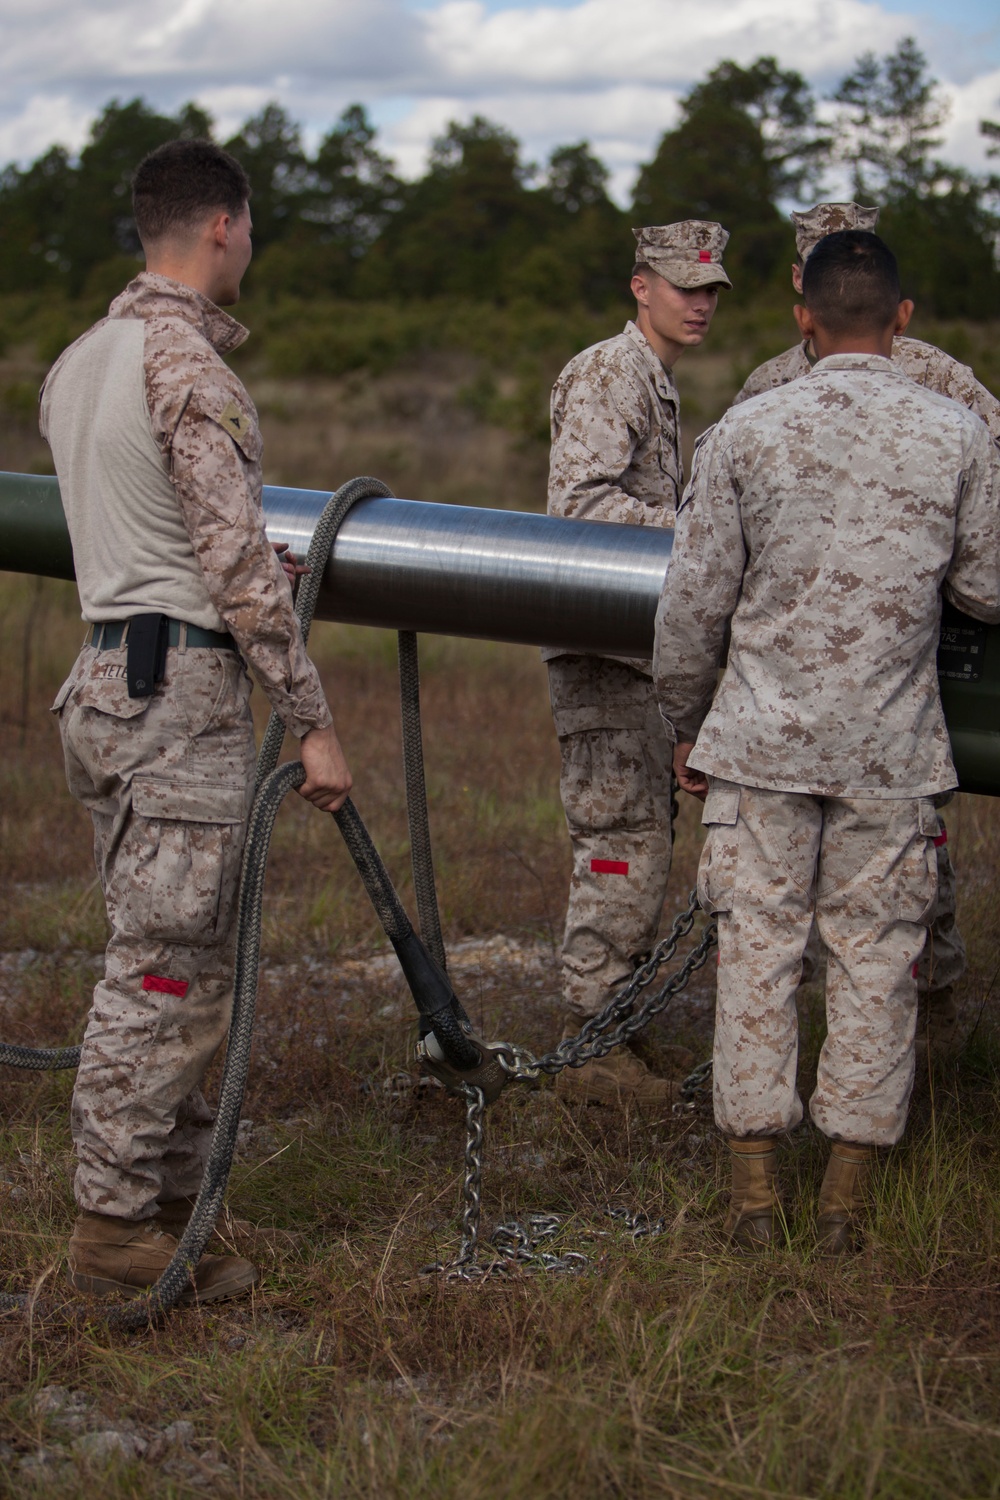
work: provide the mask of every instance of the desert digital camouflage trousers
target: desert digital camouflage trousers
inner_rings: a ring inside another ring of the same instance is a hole
[[[70,790],[92,813],[96,862],[111,928],[103,978],[95,988],[72,1103],[72,1127],[78,1162],[74,1187],[80,1209],[134,1219],[152,1217],[158,1203],[198,1192],[214,1119],[199,1090],[206,1071],[226,1034],[232,1005],[233,917],[254,768],[254,738],[249,706],[250,683],[237,652],[202,648],[168,650],[166,678],[151,698],[128,698],[124,648],[99,652],[85,646],[56,701]]]
[[[918,964],[917,977],[918,996],[922,997],[956,985],[964,974],[967,960],[966,950],[956,919],[957,891],[955,871],[948,850],[947,831],[944,820],[940,819],[940,831],[935,840],[938,879],[936,899],[930,915],[928,937]],[[822,951],[814,922],[806,952],[806,961],[810,975],[818,967]],[[934,796],[935,807],[940,808],[952,800],[953,793]]]
[[[671,856],[671,748],[659,715],[651,679],[629,666],[606,658],[562,655],[548,662],[551,704],[561,752],[560,791],[573,851],[573,865],[562,954],[563,995],[575,1022],[593,1015],[629,980],[637,957],[647,952],[655,941],[665,895]]]
[[[699,871],[699,893],[704,909],[718,913],[720,954],[714,1054],[714,1102],[717,1125],[729,1136],[769,1135],[794,1127],[803,1115],[796,1087],[797,1025],[795,997],[813,914],[828,952],[826,994],[828,1034],[820,1055],[816,1088],[808,1105],[813,1122],[830,1138],[861,1144],[893,1145],[903,1133],[913,1077],[917,995],[915,973],[936,895],[938,815],[931,800],[837,799],[740,787],[712,778],[702,821],[709,826]]]

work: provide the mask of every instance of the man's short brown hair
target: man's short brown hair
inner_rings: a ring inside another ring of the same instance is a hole
[[[154,243],[171,233],[189,231],[211,213],[225,211],[236,217],[242,212],[250,197],[250,181],[242,165],[230,154],[210,141],[202,139],[179,139],[162,144],[141,161],[133,176],[132,191],[133,212],[141,241],[145,244]]]

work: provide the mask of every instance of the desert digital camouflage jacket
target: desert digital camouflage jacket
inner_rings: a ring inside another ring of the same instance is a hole
[[[919,384],[932,391],[958,401],[980,416],[989,429],[995,442],[1000,446],[1000,401],[977,380],[972,370],[933,345],[908,337],[896,337],[893,342],[892,362],[904,373]],[[803,342],[759,366],[748,378],[734,400],[735,405],[764,392],[786,384],[808,373],[814,364],[807,352],[807,343]]]
[[[556,382],[551,399],[551,445],[548,490],[548,514],[570,518],[671,527],[683,483],[679,447],[679,399],[675,382],[635,324],[629,321],[623,333],[583,351],[568,363]]]
[[[960,406],[916,385],[884,357],[841,353],[819,361],[808,375],[728,413],[702,442],[678,516],[674,549],[657,615],[655,677],[662,716],[681,741],[698,740],[690,764],[714,776],[749,786],[844,797],[932,795],[957,784],[935,674],[941,591],[977,619],[1000,620],[1000,459],[982,421]],[[726,621],[731,619],[731,640],[724,678],[714,693]]]
[[[256,411],[243,385],[220,357],[245,341],[247,330],[196,290],[159,274],[141,273],[112,304],[108,315],[66,350],[51,371],[42,390],[42,430],[52,447],[71,536],[83,614],[91,621],[119,620],[134,613],[161,612],[209,629],[229,629],[273,706],[296,737],[332,721],[318,674],[306,654],[287,579],[265,534],[261,495],[261,440]]]
[[[679,443],[679,397],[673,378],[636,325],[629,320],[623,333],[582,351],[569,362],[554,385],[551,401],[551,445],[548,490],[548,514],[568,518],[664,527],[672,527],[683,482]],[[637,660],[629,664],[649,674],[650,663]],[[543,660],[562,653],[555,647],[543,649]]]

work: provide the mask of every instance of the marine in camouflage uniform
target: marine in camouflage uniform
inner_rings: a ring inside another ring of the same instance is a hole
[[[545,650],[553,714],[561,752],[560,790],[573,850],[573,864],[562,956],[568,1035],[601,1009],[628,980],[637,962],[654,942],[663,906],[671,854],[671,754],[655,704],[650,661],[570,654],[554,646]],[[671,527],[683,481],[679,437],[679,397],[669,368],[686,343],[700,343],[715,307],[714,288],[730,285],[720,261],[728,236],[718,224],[691,221],[636,231],[638,317],[621,334],[581,352],[563,370],[552,392],[548,512],[558,517]],[[648,1103],[668,1102],[671,1088],[627,1054],[615,1053],[606,1062],[559,1074],[557,1088],[573,1097],[596,1100],[632,1097]],[[657,317],[657,294],[675,299],[674,324]],[[696,333],[682,326],[694,298]]]
[[[246,339],[246,331],[194,286],[148,271],[138,276],[99,322],[61,355],[42,388],[41,427],[52,448],[73,548],[83,615],[90,627],[83,647],[52,708],[58,714],[70,790],[93,815],[95,855],[111,928],[103,978],[95,989],[72,1104],[79,1226],[133,1226],[133,1241],[113,1244],[123,1275],[76,1278],[84,1289],[99,1291],[142,1283],[129,1260],[157,1262],[154,1223],[162,1212],[174,1226],[201,1184],[213,1117],[199,1089],[227,1030],[232,1002],[234,909],[255,761],[248,664],[293,736],[331,729],[332,717],[317,673],[306,654],[286,573],[265,535],[261,496],[261,440],[255,407],[223,357]],[[127,665],[130,619],[152,613],[170,619],[163,680],[144,696],[130,696]],[[214,1259],[197,1284],[202,1293],[227,1296]],[[94,1248],[73,1233],[71,1267]],[[252,1268],[236,1260],[237,1279],[244,1286]]]
[[[918,989],[921,1001],[920,1043],[930,1039],[932,1052],[946,1057],[957,1045],[959,1016],[952,990],[966,970],[966,949],[956,922],[956,879],[947,844],[947,830],[943,820],[937,839],[938,893],[931,919],[929,937],[918,966]],[[929,343],[897,335],[892,344],[892,363],[917,384],[959,402],[982,418],[996,443],[1000,446],[1000,401],[976,379],[971,369]],[[793,269],[793,286],[801,293],[801,267],[821,237],[845,229],[875,230],[880,210],[851,203],[820,203],[807,211],[792,213],[799,262]],[[808,339],[754,369],[735,398],[734,405],[807,375],[817,360]],[[814,967],[817,956],[814,932],[807,958],[810,970]],[[939,808],[951,800],[951,792],[938,799]]]
[[[1000,401],[977,380],[972,370],[930,343],[897,335],[893,340],[891,360],[906,375],[929,390],[958,401],[974,412],[984,421],[996,443],[1000,446]],[[805,212],[793,212],[790,216],[795,227],[798,261],[792,283],[801,292],[801,266],[820,239],[830,233],[851,229],[874,230],[879,216],[879,208],[847,203],[822,203]],[[793,347],[759,366],[749,375],[734,400],[733,405],[788,383],[808,373],[817,360],[809,340],[802,340]]]
[[[693,769],[709,783],[703,820],[708,830],[698,878],[702,904],[718,914],[720,957],[714,1065],[715,1120],[735,1142],[744,1173],[767,1151],[766,1139],[797,1124],[795,993],[813,914],[828,950],[826,1039],[809,1108],[813,1121],[849,1155],[901,1138],[912,1080],[916,995],[913,967],[920,956],[936,892],[937,796],[956,784],[935,670],[941,591],[977,619],[1000,620],[1000,465],[988,431],[975,415],[913,383],[884,356],[841,351],[820,360],[805,378],[729,412],[702,442],[677,520],[675,545],[657,617],[655,671],[661,711]],[[725,674],[715,692],[726,622],[732,631]]]

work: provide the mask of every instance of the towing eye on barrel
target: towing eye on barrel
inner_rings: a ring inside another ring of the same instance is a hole
[[[404,630],[398,633],[405,778],[414,885],[422,939],[414,930],[365,827],[350,798],[333,816],[393,949],[419,1012],[418,1055],[426,1069],[466,1102],[466,1143],[461,1248],[453,1263],[427,1269],[452,1271],[466,1280],[482,1273],[477,1265],[483,1111],[511,1081],[528,1082],[604,1056],[637,1033],[666,1006],[705,961],[716,940],[712,923],[678,971],[660,990],[636,1007],[636,999],[695,924],[696,896],[623,991],[575,1036],[537,1059],[512,1043],[485,1043],[475,1033],[447,975],[431,855],[421,737],[416,635]],[[147,1294],[102,1313],[108,1325],[125,1330],[145,1328],[167,1311],[191,1285],[191,1275],[207,1245],[223,1203],[234,1154],[251,1051],[260,953],[264,878],[271,834],[282,799],[306,780],[300,761],[277,766],[284,735],[282,720],[272,713],[258,754],[255,795],[248,821],[238,900],[233,1006],[215,1123],[201,1190],[172,1260]],[[294,606],[307,640],[325,568],[341,521],[358,500],[392,495],[378,479],[363,477],[348,482],[329,499],[313,534]],[[73,1068],[79,1064],[80,1048],[29,1048],[0,1042],[0,1065],[42,1070]],[[31,1307],[35,1298],[27,1294],[1,1293],[0,1311]],[[681,1085],[681,1098],[693,1098],[705,1083],[705,1064]]]

